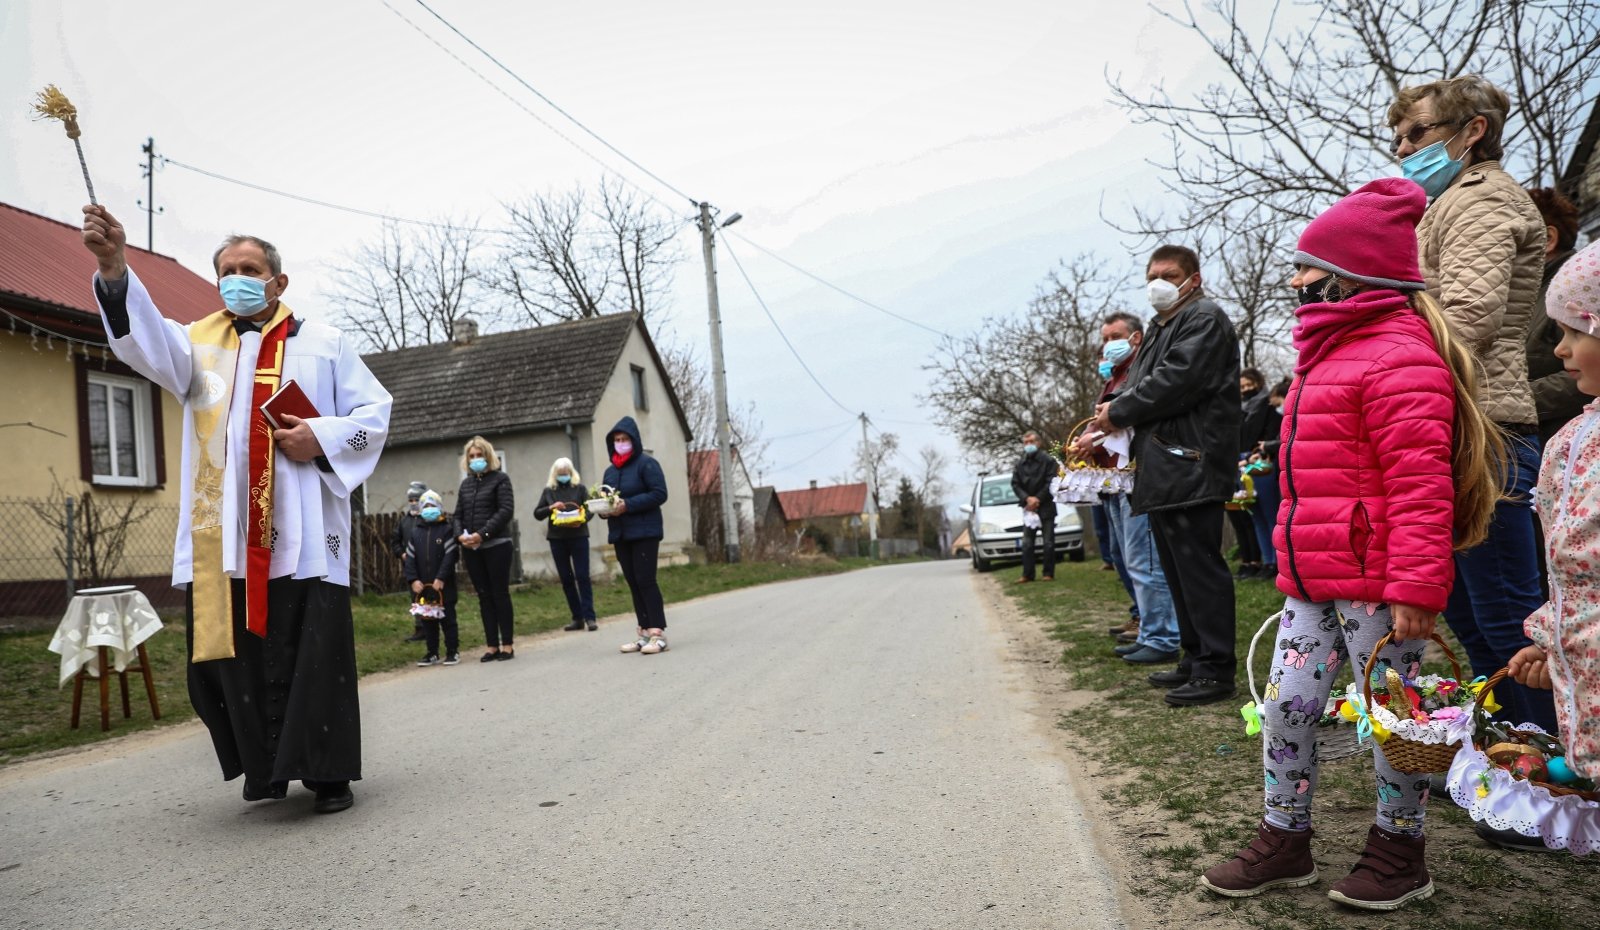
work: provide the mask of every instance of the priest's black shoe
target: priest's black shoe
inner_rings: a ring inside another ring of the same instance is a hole
[[[1232,698],[1236,693],[1236,685],[1231,681],[1221,681],[1216,679],[1192,678],[1186,683],[1166,693],[1164,700],[1168,705],[1180,707],[1205,705]]]
[[[1152,673],[1147,677],[1147,681],[1154,687],[1170,689],[1182,686],[1188,683],[1190,679],[1190,672],[1181,666],[1172,670]]]
[[[257,783],[252,783],[247,777],[244,782],[242,795],[244,800],[248,802],[283,799],[287,793],[287,782],[272,782],[263,787]]]
[[[353,805],[353,795],[346,780],[339,782],[315,782],[308,784],[316,793],[316,799],[313,808],[314,812],[320,814],[336,813],[347,809]]]

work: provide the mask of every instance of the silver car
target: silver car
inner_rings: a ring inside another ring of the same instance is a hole
[[[959,508],[967,515],[972,567],[979,572],[989,571],[998,564],[1021,562],[1024,512],[1012,488],[1010,474],[979,477],[974,484],[970,503]],[[1058,506],[1055,527],[1055,547],[1058,559],[1064,554],[1069,561],[1082,562],[1085,556],[1082,524],[1075,505]],[[1038,559],[1043,559],[1043,540],[1039,537],[1034,544]]]

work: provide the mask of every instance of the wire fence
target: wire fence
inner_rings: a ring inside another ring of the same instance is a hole
[[[112,584],[135,584],[159,607],[182,606],[184,593],[171,588],[172,557],[179,512],[177,505],[148,503],[133,496],[85,494],[77,496],[55,496],[44,498],[0,498],[0,524],[7,528],[0,536],[0,621],[61,617],[74,590]]]

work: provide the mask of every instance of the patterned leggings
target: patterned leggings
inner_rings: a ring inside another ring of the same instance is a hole
[[[1341,666],[1354,654],[1358,677],[1378,640],[1393,629],[1389,605],[1344,600],[1315,603],[1288,598],[1284,611],[1271,674],[1263,695],[1263,763],[1265,783],[1265,820],[1277,828],[1298,831],[1311,827],[1311,805],[1318,778],[1317,724]],[[1429,776],[1400,773],[1390,767],[1381,752],[1374,752],[1378,801],[1377,825],[1394,833],[1421,835],[1429,790]],[[1374,669],[1395,667],[1408,677],[1415,677],[1420,668],[1424,643],[1414,640],[1385,646]]]

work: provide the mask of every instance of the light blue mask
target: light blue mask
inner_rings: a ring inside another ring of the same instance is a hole
[[[1098,369],[1098,373],[1102,380],[1109,380],[1113,374],[1115,366],[1113,362],[1109,360],[1103,359],[1099,362]]]
[[[1436,198],[1445,191],[1464,168],[1464,161],[1449,157],[1448,142],[1453,142],[1456,136],[1452,136],[1450,140],[1433,143],[1415,152],[1401,161],[1401,169],[1404,176],[1422,187],[1430,201]]]
[[[488,464],[485,458],[474,458],[469,461],[469,469],[475,473],[482,473],[487,469]]]
[[[1103,348],[1102,356],[1114,365],[1119,364],[1131,355],[1133,348],[1129,339],[1117,339],[1107,342]]]
[[[247,275],[230,275],[219,279],[218,288],[227,309],[238,316],[251,316],[265,309],[268,304],[265,293],[267,282]]]
[[[442,515],[441,509],[434,507],[429,507],[421,510],[421,517],[425,520],[430,522],[437,521]]]
[[[1030,455],[1034,453],[1039,449],[1035,444],[1024,444],[1024,450],[1025,454]]]
[[[570,484],[572,480],[572,476],[568,474],[557,475],[557,482],[564,485],[566,484]]]

